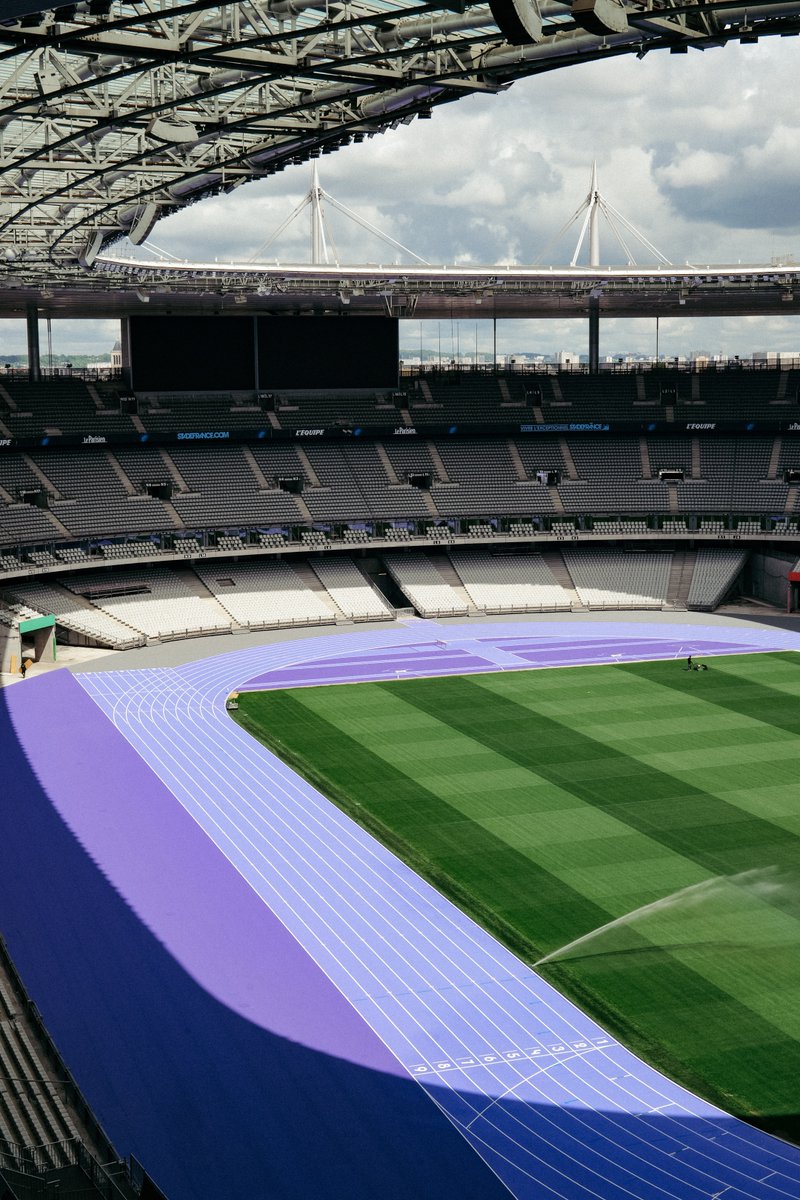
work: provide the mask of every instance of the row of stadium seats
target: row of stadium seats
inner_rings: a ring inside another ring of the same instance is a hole
[[[122,412],[120,396],[130,394],[125,386],[100,385],[74,378],[47,380],[36,385],[12,376],[0,382],[0,417],[10,436],[22,437],[91,432],[99,435],[183,430],[252,429],[271,423],[284,430],[317,426],[356,426],[386,424],[401,420],[405,409],[416,426],[454,421],[492,424],[533,418],[548,421],[653,418],[667,420],[742,418],[783,419],[797,408],[800,372],[773,370],[708,370],[695,373],[666,369],[593,375],[570,371],[519,372],[458,370],[433,371],[402,379],[397,390],[282,392],[273,395],[266,405],[253,394],[169,392],[139,394],[136,413]]]
[[[251,560],[247,562],[197,563],[194,569],[152,565],[107,568],[103,571],[15,581],[3,587],[4,599],[19,619],[54,613],[59,625],[81,639],[122,650],[148,641],[229,631],[234,627],[253,628],[332,623],[338,620],[386,620],[394,616],[393,610],[352,560],[338,556],[309,564]]]
[[[217,529],[234,538],[243,527],[284,529],[321,524],[506,516],[530,523],[532,517],[558,518],[559,512],[610,516],[732,513],[773,515],[800,512],[800,489],[783,481],[783,472],[800,458],[800,447],[785,439],[761,438],[695,442],[683,460],[670,451],[657,455],[658,439],[615,438],[591,445],[579,438],[541,437],[535,443],[509,440],[391,444],[317,445],[312,448],[223,446],[161,450],[145,447],[143,464],[137,465],[136,451],[63,451],[9,452],[0,457],[0,545],[7,547],[147,533],[181,535],[183,530]],[[684,479],[670,484],[657,478],[656,462],[686,471]],[[560,483],[549,486],[538,481],[536,472],[557,471]],[[410,486],[408,478],[421,475],[423,487]]]
[[[291,563],[264,560],[199,562],[192,568],[144,564],[44,579],[21,579],[5,585],[2,596],[18,619],[53,613],[59,626],[83,640],[122,650],[152,640],[230,631],[236,626],[249,629],[333,623],[339,620],[387,620],[395,611],[352,559],[338,554]],[[673,567],[683,564],[683,552],[643,553],[569,546],[562,552],[494,553],[455,547],[446,551],[396,550],[385,554],[382,563],[407,600],[422,616],[465,615],[470,612],[524,612],[588,607],[661,607],[668,604]],[[713,607],[726,595],[746,561],[746,552],[727,548],[699,550],[685,599],[692,607]]]

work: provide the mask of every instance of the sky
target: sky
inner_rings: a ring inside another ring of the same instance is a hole
[[[318,159],[321,185],[341,202],[431,263],[455,265],[499,263],[568,263],[574,251],[578,229],[554,245],[551,239],[587,197],[592,161],[597,159],[600,192],[674,264],[768,263],[774,258],[800,257],[800,105],[796,104],[800,38],[771,38],[754,45],[737,44],[679,55],[653,51],[640,61],[631,55],[551,72],[518,82],[497,96],[473,96],[434,110],[431,121],[419,121]],[[150,241],[180,259],[308,261],[310,236],[307,214],[267,248],[269,237],[301,201],[310,184],[309,164],[196,204],[157,223]],[[800,351],[800,317],[661,320],[658,347],[666,355],[702,350],[747,354],[760,349]],[[588,336],[584,321],[498,322],[498,352],[571,350],[586,354]],[[340,262],[394,262],[393,250],[332,211],[327,222]],[[107,354],[117,334],[115,322],[53,322],[53,351]],[[441,346],[474,349],[476,322],[409,324],[401,336],[407,353]],[[654,320],[605,321],[601,325],[601,353],[655,353]],[[22,323],[5,321],[0,329],[0,356],[25,350]],[[601,229],[602,265],[622,265],[622,257],[609,229]],[[492,351],[489,323],[478,327],[479,351]],[[648,265],[652,258],[636,248],[637,262]]]

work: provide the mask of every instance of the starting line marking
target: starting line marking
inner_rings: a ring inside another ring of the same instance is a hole
[[[617,1044],[611,1037],[602,1036],[577,1041],[552,1043],[548,1045],[479,1054],[472,1056],[439,1059],[407,1065],[407,1069],[411,1075],[418,1076],[493,1065],[505,1062],[532,1061],[547,1057],[579,1054],[587,1051],[606,1048]]]

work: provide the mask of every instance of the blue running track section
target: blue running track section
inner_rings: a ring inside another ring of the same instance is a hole
[[[1,829],[0,902],[11,949],[68,1062],[116,1141],[132,1149],[174,1200],[202,1197],[487,1197],[512,1194],[522,1200],[797,1199],[800,1195],[800,1154],[695,1097],[644,1064],[228,719],[224,699],[236,688],[602,661],[798,648],[800,639],[782,630],[589,622],[568,627],[556,622],[445,627],[428,622],[238,651],[177,668],[53,676],[18,685],[10,716],[18,739],[13,814]],[[67,705],[92,734],[43,753]],[[47,895],[19,900],[26,880],[48,879]],[[222,1158],[225,1177],[207,1181]]]

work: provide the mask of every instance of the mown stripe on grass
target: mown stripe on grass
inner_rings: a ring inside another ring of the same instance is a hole
[[[410,865],[530,962],[574,935],[576,930],[591,929],[608,921],[614,914],[594,903],[542,867],[484,829],[453,807],[307,707],[303,690],[292,692],[243,693],[240,697],[239,722]],[[547,940],[541,943],[534,934],[537,927],[547,930]]]
[[[601,667],[575,673],[571,688],[545,686],[531,690],[520,676],[482,676],[479,686],[506,696],[534,713],[540,712],[578,728],[583,734],[719,799],[746,813],[760,817],[795,836],[800,835],[800,812],[795,801],[800,773],[800,740],[795,732],[764,723],[757,715],[705,703],[704,695],[715,686],[713,673],[702,673],[689,679],[684,669],[672,663],[652,663],[637,677],[618,667]],[[772,667],[779,681],[790,675],[800,701],[800,664],[796,655],[784,666],[772,655],[726,657],[722,669],[766,675]],[[663,680],[671,681],[671,688],[658,687]],[[791,704],[791,697],[783,688],[780,694]]]
[[[388,689],[402,688],[403,699],[516,763],[561,786],[589,804],[602,808],[635,830],[661,842],[666,848],[698,863],[712,875],[736,873],[758,866],[796,868],[800,860],[800,839],[778,827],[624,753],[621,749],[593,739],[562,720],[545,716],[504,697],[491,684],[492,700],[487,706],[481,677],[460,677],[434,681],[420,680],[376,685]]]
[[[393,694],[376,686],[345,691],[320,688],[297,693],[300,702],[448,803],[475,824],[475,841],[479,848],[482,827],[593,902],[618,917],[641,905],[644,889],[651,899],[702,881],[707,873],[697,864],[665,849],[659,842],[636,832],[600,808],[591,806],[572,793],[508,759],[403,700],[402,693]],[[450,828],[436,827],[425,831],[431,852],[448,848]],[[606,869],[609,862],[625,863],[625,873]],[[619,888],[623,878],[627,890]]]
[[[653,671],[657,664],[623,664],[616,669],[704,702],[795,735],[800,734],[800,654],[786,652],[773,655],[738,656],[729,660],[712,660],[708,672],[669,671]],[[787,670],[787,688],[772,686],[757,677],[775,660],[794,668],[796,684],[792,686],[792,674]]]

